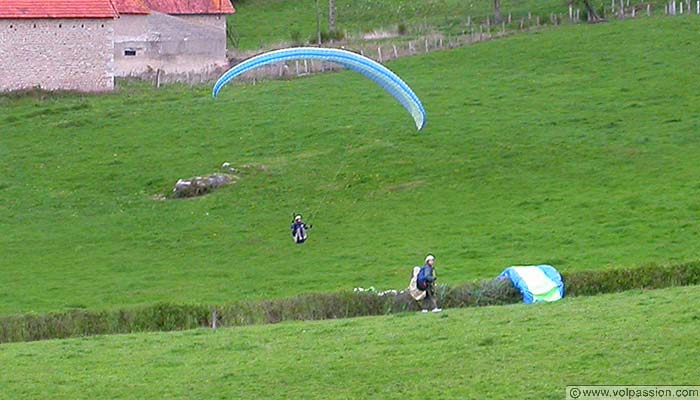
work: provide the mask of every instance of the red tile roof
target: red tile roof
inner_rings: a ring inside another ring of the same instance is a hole
[[[167,14],[231,14],[235,12],[230,0],[144,0],[148,8],[155,11]]]
[[[61,18],[115,18],[117,14],[110,0],[0,0],[0,19],[38,19]]]
[[[111,0],[114,6],[119,14],[149,14],[150,12],[149,8],[146,5],[143,0]]]

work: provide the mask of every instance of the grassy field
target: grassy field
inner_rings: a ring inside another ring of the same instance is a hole
[[[0,249],[5,256],[1,266],[0,313],[110,307],[165,301],[223,303],[238,298],[264,298],[374,286],[382,289],[406,287],[411,266],[421,263],[426,252],[436,253],[442,283],[494,277],[508,265],[550,263],[564,271],[694,260],[699,256],[700,171],[697,167],[700,84],[690,73],[698,62],[692,49],[700,27],[695,18],[632,20],[593,26],[571,26],[388,63],[415,89],[428,111],[428,126],[417,134],[409,117],[388,95],[355,73],[340,73],[225,88],[216,102],[209,97],[210,87],[171,86],[154,92],[149,86],[129,85],[112,94],[0,96]],[[224,160],[239,166],[251,163],[239,183],[197,200],[154,200],[154,195],[168,193],[178,179],[214,172]],[[288,232],[292,212],[302,212],[314,226],[309,243],[295,247]]]
[[[373,30],[391,30],[395,32],[399,24],[403,24],[410,36],[434,30],[454,34],[469,30],[468,22],[470,17],[475,21],[482,21],[492,14],[493,1],[489,0],[425,0],[421,1],[405,0],[336,0],[337,29],[351,36],[356,37]],[[238,49],[252,49],[281,42],[300,41],[315,42],[316,32],[316,9],[313,1],[287,0],[257,0],[253,1],[234,2],[237,12],[229,17],[229,23],[239,37]],[[561,0],[501,0],[502,15],[527,16],[530,12],[535,19],[539,14],[545,22],[551,12],[562,13],[569,12],[565,1]],[[319,3],[321,30],[328,31],[328,1],[322,0]]]
[[[112,336],[0,345],[0,365],[4,365],[0,380],[0,398],[13,400],[42,398],[63,399],[173,399],[268,399],[362,399],[366,398],[399,399],[423,397],[446,399],[563,399],[566,385],[617,384],[632,385],[697,384],[696,364],[700,354],[700,338],[697,334],[700,300],[700,287],[691,287],[566,299],[561,302],[538,306],[521,305],[452,310],[437,314],[408,313],[392,316],[317,322],[292,323],[231,329]]]

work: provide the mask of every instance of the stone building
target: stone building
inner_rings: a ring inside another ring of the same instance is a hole
[[[235,12],[229,0],[113,0],[120,17],[115,22],[115,75],[119,77],[128,76],[136,76],[157,70],[172,74],[187,73],[198,73],[227,65],[226,52],[227,39],[226,32],[226,15]]]
[[[172,73],[198,73],[227,65],[226,54],[226,15],[235,12],[229,0],[0,0],[0,92],[32,88],[51,90],[104,91],[113,90],[115,77],[134,76],[156,70]]]
[[[52,90],[108,91],[114,88],[114,22],[117,14],[109,0],[1,0],[0,5],[0,91],[8,91],[33,88]]]

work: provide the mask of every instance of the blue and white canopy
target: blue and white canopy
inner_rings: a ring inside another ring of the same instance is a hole
[[[508,278],[513,284],[523,295],[523,302],[527,304],[541,302],[550,302],[558,300],[564,297],[564,284],[560,273],[553,267],[549,265],[539,265],[535,266],[515,266],[505,269],[498,277],[498,279]]]
[[[287,61],[308,59],[332,62],[359,73],[371,79],[382,87],[388,92],[411,114],[418,130],[422,129],[426,122],[426,112],[419,98],[403,80],[390,70],[382,65],[362,55],[341,49],[308,47],[298,47],[272,51],[261,54],[244,61],[234,66],[223,74],[214,85],[211,95],[216,98],[221,88],[234,78],[248,71],[270,64]]]

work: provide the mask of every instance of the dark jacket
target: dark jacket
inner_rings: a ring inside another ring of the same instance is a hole
[[[302,228],[305,230],[309,229],[309,227],[305,224],[302,222],[295,222],[291,224],[292,237],[293,236],[295,236],[298,230]]]
[[[435,271],[434,273],[434,268],[427,264],[425,264],[421,269],[418,274],[417,279],[417,286],[420,290],[424,290],[436,280]]]

